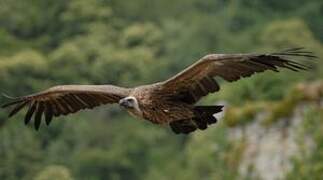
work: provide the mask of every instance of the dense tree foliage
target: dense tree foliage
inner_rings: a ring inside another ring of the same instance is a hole
[[[304,46],[323,58],[323,1],[279,0],[239,0],[235,1],[217,0],[141,0],[131,1],[109,0],[0,0],[0,91],[10,95],[24,95],[45,89],[56,84],[116,84],[126,86],[133,86],[166,79],[207,53],[258,52],[266,52],[289,47]],[[222,122],[204,132],[198,132],[188,136],[176,136],[169,129],[152,125],[147,122],[135,120],[115,106],[111,106],[58,119],[48,128],[43,125],[38,133],[30,127],[24,127],[21,114],[15,118],[6,119],[6,111],[0,111],[0,179],[35,179],[39,180],[64,179],[223,179],[235,179],[239,177],[238,170],[240,152],[244,145],[242,141],[232,142],[227,139],[227,125]],[[323,78],[322,62],[310,73],[291,73],[285,71],[275,76],[269,72],[234,84],[222,83],[222,91],[205,99],[209,104],[224,100],[231,104],[241,105],[246,101],[267,101],[282,99],[299,82]],[[322,178],[322,153],[294,159],[295,168],[287,176],[291,179],[313,176],[314,180]],[[318,143],[318,151],[322,152],[322,130],[308,131]],[[304,127],[313,128],[322,126],[322,121],[311,116],[312,110],[308,116],[318,126],[308,125]],[[5,98],[1,97],[0,102],[5,102]],[[316,167],[309,167],[314,163]]]

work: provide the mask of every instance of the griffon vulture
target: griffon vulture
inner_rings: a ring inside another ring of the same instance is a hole
[[[13,107],[9,115],[10,118],[23,108],[27,106],[28,110],[25,116],[25,124],[28,124],[34,115],[34,125],[36,129],[39,129],[43,116],[47,126],[51,123],[53,117],[75,113],[83,109],[91,109],[100,105],[116,103],[125,108],[130,114],[149,121],[156,124],[168,124],[176,134],[181,133],[187,134],[197,129],[204,130],[210,125],[218,121],[213,115],[222,111],[223,106],[197,106],[195,105],[202,97],[220,90],[219,85],[214,78],[220,77],[227,81],[232,82],[251,75],[268,70],[278,72],[280,67],[295,71],[310,69],[306,65],[290,60],[290,58],[297,57],[304,57],[308,59],[317,57],[310,52],[306,51],[302,48],[293,48],[281,52],[266,54],[214,54],[206,55],[195,63],[176,75],[165,81],[153,84],[140,86],[132,88],[126,88],[110,85],[66,85],[56,86],[35,94],[16,98],[11,102],[3,105],[2,108]]]

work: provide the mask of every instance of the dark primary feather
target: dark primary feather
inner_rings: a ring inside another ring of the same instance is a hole
[[[9,117],[12,117],[14,115],[24,107],[28,102],[22,102],[19,104],[10,112]]]
[[[2,108],[6,108],[12,105],[22,102],[24,100],[17,100],[13,101],[9,103],[4,104],[0,107]]]
[[[53,111],[50,103],[46,102],[48,103],[45,103],[45,121],[47,125],[50,125],[51,121],[53,117]]]
[[[38,130],[40,126],[41,122],[41,118],[44,110],[44,102],[39,102],[37,107],[37,111],[36,112],[34,121],[35,129]]]
[[[29,123],[32,117],[32,116],[36,109],[37,103],[33,102],[30,102],[29,108],[26,115],[25,114],[25,119],[24,121],[26,125]]]
[[[12,110],[9,114],[9,117],[13,116],[26,106],[29,106],[24,121],[27,125],[31,120],[34,115],[34,125],[36,130],[38,130],[41,124],[42,119],[44,118],[47,125],[51,123],[53,116],[67,115],[73,113],[77,112],[83,109],[91,109],[95,107],[100,105],[112,103],[116,103],[122,98],[126,97],[130,93],[130,89],[123,88],[109,85],[99,85],[95,86],[87,85],[68,85],[64,86],[57,86],[36,94],[13,99],[13,101],[2,105],[2,108],[13,106]]]
[[[292,48],[284,50],[280,52],[275,53],[271,53],[271,55],[286,56],[298,56],[312,58],[316,58],[318,57],[314,55],[313,52],[309,51],[305,51],[305,48],[301,47],[296,47],[298,48]]]

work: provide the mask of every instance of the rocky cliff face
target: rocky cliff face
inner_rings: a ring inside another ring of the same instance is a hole
[[[243,177],[248,177],[254,179],[274,180],[279,179],[284,179],[292,167],[291,159],[301,155],[300,151],[301,148],[300,143],[304,143],[302,145],[307,152],[305,153],[311,153],[316,144],[312,137],[303,133],[304,117],[308,108],[314,106],[322,109],[323,101],[319,101],[323,96],[323,83],[314,83],[310,85],[300,85],[296,88],[302,92],[302,97],[293,108],[289,115],[285,117],[281,117],[270,124],[270,126],[264,126],[264,122],[268,120],[268,112],[264,111],[260,113],[255,113],[253,120],[241,126],[234,127],[229,130],[229,138],[234,141],[237,140],[243,140],[245,147],[242,153],[242,158],[239,164],[239,174]]]

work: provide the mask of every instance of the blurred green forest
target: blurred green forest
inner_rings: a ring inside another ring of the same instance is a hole
[[[323,57],[323,0],[317,0],[195,0],[141,0],[131,1],[109,0],[0,0],[0,91],[13,96],[24,95],[46,89],[52,86],[62,84],[114,84],[129,87],[164,80],[208,53],[268,52],[287,48],[302,46],[316,53],[319,57]],[[0,179],[7,180],[33,179],[38,180],[61,180],[82,179],[86,180],[109,179],[153,179],[157,180],[172,179],[249,179],[239,174],[239,162],[244,146],[243,141],[230,141],[227,136],[229,128],[243,126],[252,120],[249,107],[262,103],[282,102],[278,110],[291,104],[296,84],[320,80],[323,76],[323,63],[319,61],[311,72],[296,73],[287,71],[276,74],[269,72],[234,83],[221,83],[222,91],[204,99],[203,103],[225,102],[237,108],[217,124],[204,131],[199,131],[187,136],[174,134],[166,127],[155,126],[147,122],[134,119],[115,105],[101,107],[93,111],[87,111],[66,117],[57,118],[50,127],[42,126],[39,132],[23,125],[23,112],[13,119],[7,119],[7,111],[0,110]],[[313,138],[316,145],[312,154],[293,159],[291,171],[286,173],[286,179],[323,179],[323,109],[308,108],[307,119],[303,133]],[[287,113],[279,111],[267,122],[273,122]],[[1,97],[0,102],[4,103],[7,99]],[[242,107],[247,110],[237,112]]]

